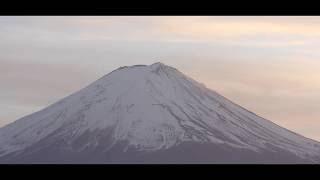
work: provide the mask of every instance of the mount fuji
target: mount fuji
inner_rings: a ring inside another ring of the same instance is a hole
[[[19,163],[61,164],[92,163],[121,164],[125,163],[132,164],[183,163],[200,164],[204,163],[267,164],[272,163],[297,164],[301,163],[314,164],[320,163],[320,143],[297,134],[279,126],[243,108],[185,75],[176,69],[161,63],[156,63],[151,65],[137,65],[119,68],[106,75],[79,91],[41,110],[0,128],[0,163],[4,164]]]

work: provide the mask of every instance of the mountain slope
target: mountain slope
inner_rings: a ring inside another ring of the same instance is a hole
[[[287,130],[244,109],[190,78],[173,68],[160,63],[156,63],[149,66],[139,65],[119,68],[79,91],[40,111],[25,117],[0,129],[0,162],[7,163],[320,163],[320,143],[306,138]]]

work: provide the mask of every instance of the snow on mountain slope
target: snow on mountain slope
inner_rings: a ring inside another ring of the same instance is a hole
[[[40,111],[20,119],[0,129],[0,163],[1,157],[30,153],[27,149],[32,149],[32,154],[48,147],[55,142],[65,142],[59,149],[71,152],[80,152],[102,147],[110,149],[120,142],[125,142],[124,151],[132,147],[141,152],[152,152],[174,148],[185,142],[210,143],[217,145],[227,145],[234,148],[247,150],[258,153],[266,150],[273,151],[270,145],[301,158],[316,162],[320,156],[320,147],[319,143],[287,130],[246,110],[193,80],[177,70],[161,63],[156,63],[149,66],[139,65],[119,68],[103,77],[81,90]],[[83,140],[86,134],[90,134],[87,139]],[[111,141],[100,140],[104,138]]]

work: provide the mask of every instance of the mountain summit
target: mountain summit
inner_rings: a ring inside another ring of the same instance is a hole
[[[0,163],[320,163],[320,143],[292,132],[254,114],[235,104],[180,72],[176,69],[158,62],[151,65],[138,65],[118,68],[79,91],[40,111],[22,118],[0,129]]]

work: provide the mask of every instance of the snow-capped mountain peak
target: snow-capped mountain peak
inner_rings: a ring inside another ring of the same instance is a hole
[[[107,158],[106,162],[110,161],[110,155],[113,149],[121,147],[121,152],[155,153],[162,152],[170,152],[189,143],[203,146],[207,144],[210,146],[226,147],[231,150],[256,154],[285,152],[296,158],[306,160],[310,162],[319,162],[320,152],[319,143],[289,131],[242,108],[180,72],[176,69],[159,62],[149,65],[138,65],[119,68],[94,82],[83,89],[38,112],[34,113],[0,129],[0,162],[2,157],[10,161],[28,158],[33,159],[43,153],[52,154],[81,154],[89,157],[98,154]]]

